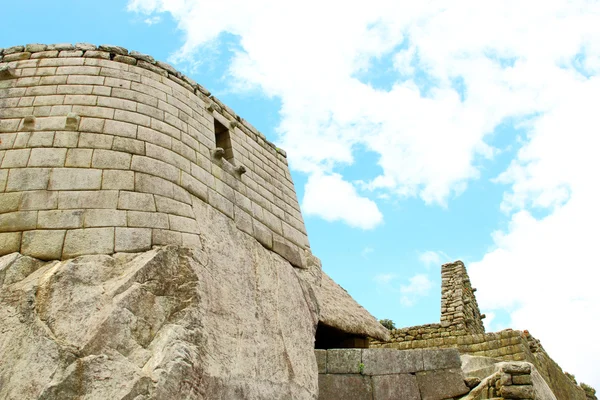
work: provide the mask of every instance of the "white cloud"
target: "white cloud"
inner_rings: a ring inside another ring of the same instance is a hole
[[[359,196],[351,183],[344,181],[340,174],[323,175],[316,173],[309,177],[305,190],[303,201],[303,209],[305,215],[313,215],[318,216],[328,221],[335,221],[340,220],[351,226],[363,229],[371,229],[382,222],[382,215],[377,206],[372,200]]]
[[[419,255],[419,260],[425,267],[429,269],[433,266],[441,266],[443,263],[451,261],[448,255],[443,252],[439,251],[425,251]]]
[[[154,16],[144,19],[144,23],[145,23],[148,25],[153,25],[158,23],[161,22],[161,17],[159,16]]]
[[[383,273],[381,274],[377,274],[373,279],[375,283],[381,286],[388,286],[391,282],[393,280],[397,278],[397,275],[392,273]]]
[[[423,274],[417,274],[409,279],[409,285],[400,285],[400,292],[402,295],[400,301],[402,305],[408,307],[412,306],[421,298],[429,294],[429,292],[433,285],[427,276]]]
[[[238,87],[257,88],[281,100],[280,146],[288,150],[291,167],[309,174],[303,205],[305,212],[368,229],[382,219],[376,203],[358,194],[349,179],[339,174],[339,166],[354,163],[354,147],[362,147],[378,154],[382,174],[366,184],[376,198],[418,196],[428,203],[446,204],[448,198],[468,189],[468,182],[480,176],[475,160],[481,157],[493,158],[497,151],[485,142],[500,122],[510,120],[526,131],[521,143],[509,137],[502,140],[521,147],[517,157],[495,182],[510,185],[501,207],[511,219],[510,228],[494,235],[496,247],[471,268],[482,309],[509,309],[515,327],[529,328],[563,367],[589,383],[600,386],[600,378],[591,376],[600,353],[594,333],[600,329],[600,292],[592,286],[598,279],[596,228],[599,224],[597,172],[600,168],[597,156],[600,94],[600,2],[587,0],[491,1],[459,0],[450,5],[440,0],[425,2],[372,0],[367,8],[360,2],[344,2],[308,0],[300,3],[273,1],[130,0],[130,9],[148,14],[170,12],[185,35],[185,43],[174,58],[177,62],[196,64],[198,51],[211,46],[223,31],[239,36],[241,49],[235,54],[228,73]],[[399,77],[389,91],[373,88],[355,77],[370,70],[373,58],[390,57]],[[345,196],[328,189],[328,181],[334,184]],[[576,333],[565,340],[564,331]],[[540,211],[546,218],[534,218]],[[455,88],[458,80],[464,89]]]
[[[371,247],[365,247],[361,252],[361,256],[364,258],[368,258],[368,255],[374,252],[374,249]]]

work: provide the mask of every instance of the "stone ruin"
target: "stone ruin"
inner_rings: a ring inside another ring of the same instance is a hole
[[[531,364],[533,380],[537,382],[538,398],[565,400],[586,400],[595,399],[595,391],[585,384],[579,386],[570,374],[566,373],[551,359],[538,340],[528,332],[509,329],[494,333],[486,333],[482,320],[486,317],[480,312],[475,295],[476,289],[472,287],[464,263],[459,261],[442,265],[441,270],[442,281],[441,294],[441,314],[440,323],[436,323],[391,330],[391,339],[383,341],[373,340],[369,347],[404,350],[417,349],[457,349],[463,357],[463,372],[480,379],[491,378],[493,372],[503,368],[506,362],[525,362]],[[496,381],[487,379],[489,386],[493,387]],[[508,398],[534,398],[529,397],[506,397]],[[489,397],[473,397],[473,399],[480,399]]]
[[[490,398],[533,394],[539,398],[583,398],[544,395],[538,389],[556,369],[539,344],[527,333],[512,331],[485,335],[479,311],[462,262],[443,267],[442,323],[389,332],[322,271],[320,260],[312,254],[285,153],[201,86],[169,65],[146,55],[116,46],[83,44],[27,45],[0,50],[0,399],[405,399]],[[478,363],[459,353],[489,356]]]

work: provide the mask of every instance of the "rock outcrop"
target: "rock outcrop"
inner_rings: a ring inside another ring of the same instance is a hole
[[[194,248],[171,246],[156,248],[144,253],[82,256],[71,260],[45,262],[15,253],[0,258],[0,399],[315,399],[318,393],[317,366],[313,351],[315,332],[320,316],[318,294],[323,276],[318,264],[301,271],[235,227],[233,223],[200,201],[195,207],[199,225],[212,234],[201,235],[202,245]],[[363,320],[363,324],[376,326],[377,322],[372,317]]]

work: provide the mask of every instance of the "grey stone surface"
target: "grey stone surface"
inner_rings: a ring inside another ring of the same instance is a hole
[[[363,354],[364,374],[369,375],[381,375],[402,373],[411,373],[423,370],[423,350],[406,350],[384,349],[364,349]]]
[[[327,372],[327,350],[317,349],[315,351],[315,355],[317,363],[318,371],[319,375]]]
[[[319,400],[329,400],[336,399],[343,400],[347,399],[358,400],[372,400],[372,387],[370,377],[356,374],[343,375],[327,374],[319,374]]]
[[[423,366],[424,370],[431,370],[453,368],[461,368],[460,354],[456,348],[449,349],[423,350]]]
[[[228,399],[315,399],[317,395],[317,365],[313,350],[314,331],[317,317],[309,307],[297,275],[289,264],[273,254],[208,211],[209,221],[215,234],[204,241],[202,248],[188,249],[172,247],[160,248],[142,254],[107,256],[86,256],[68,261],[45,263],[17,255],[10,255],[0,258],[0,360],[0,398],[89,399],[138,398],[170,399],[183,398]]]
[[[327,373],[332,374],[356,374],[360,373],[360,365],[362,361],[362,349],[329,349],[327,352]]]
[[[463,375],[461,369],[448,369],[444,370],[419,372],[416,375],[420,393],[423,400],[442,400],[462,395],[469,392],[469,388],[465,385]]]
[[[372,376],[373,396],[374,400],[421,400],[420,394],[416,378],[414,375],[408,374],[400,374],[396,375],[388,375]]]

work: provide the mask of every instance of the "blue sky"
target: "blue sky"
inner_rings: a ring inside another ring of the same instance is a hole
[[[450,8],[437,1],[423,3],[373,0],[366,9],[360,2],[346,2],[342,9],[333,1],[276,2],[271,0],[243,1],[164,0],[48,1],[30,0],[3,4],[3,32],[0,47],[31,43],[85,42],[118,45],[168,61],[203,85],[287,152],[313,251],[322,261],[325,270],[377,318],[391,318],[399,327],[435,322],[439,319],[440,285],[439,264],[461,258],[468,266],[483,311],[488,315],[488,330],[530,329],[560,365],[584,381],[600,387],[594,364],[600,357],[600,345],[595,337],[600,327],[600,297],[595,284],[600,276],[597,258],[600,196],[597,183],[600,88],[600,5],[597,1],[455,2]],[[581,340],[564,342],[565,326]]]

